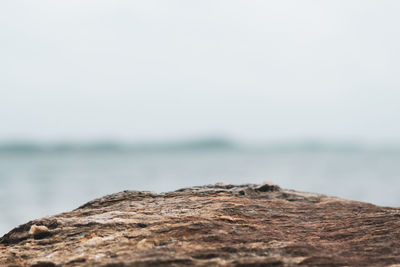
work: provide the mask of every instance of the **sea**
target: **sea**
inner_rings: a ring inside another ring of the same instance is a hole
[[[400,207],[400,147],[393,145],[366,145],[351,143],[328,143],[312,141],[302,142],[277,142],[266,144],[241,144],[220,138],[207,139],[175,142],[143,143],[137,144],[118,142],[71,143],[66,142],[52,143],[18,142],[7,142],[0,144],[0,237],[18,225],[38,218],[72,210],[95,198],[125,190],[145,190],[159,193],[197,185],[213,184],[219,182],[236,184],[272,182],[284,188],[308,192],[315,192],[385,206]]]

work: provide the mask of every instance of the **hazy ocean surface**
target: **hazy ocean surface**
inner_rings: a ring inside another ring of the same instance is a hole
[[[0,236],[17,226],[30,220],[74,209],[92,199],[123,190],[145,190],[159,192],[174,190],[184,187],[222,182],[234,184],[272,182],[286,188],[320,193],[387,206],[400,206],[400,149],[389,146],[383,147],[366,147],[351,145],[327,145],[312,143],[257,146],[238,146],[223,140],[205,140],[207,141],[151,145],[125,145],[112,143],[90,144],[73,144],[41,145],[28,143],[0,144]]]

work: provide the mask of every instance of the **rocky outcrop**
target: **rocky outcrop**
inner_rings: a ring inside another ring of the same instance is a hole
[[[218,184],[212,186],[194,187],[161,194],[136,191],[125,191],[94,200],[73,211],[29,222],[14,229],[0,239],[0,266],[109,266],[181,266],[188,265],[211,266],[323,266],[395,266],[400,263],[400,209],[375,206],[371,204],[345,200],[321,195],[284,190],[273,184],[239,186]]]

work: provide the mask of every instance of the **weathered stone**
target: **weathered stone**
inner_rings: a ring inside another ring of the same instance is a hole
[[[271,184],[238,186],[221,184],[207,186],[186,188],[173,192],[158,194],[149,192],[125,191],[94,200],[73,211],[29,222],[14,229],[0,239],[0,266],[109,266],[187,266],[191,265],[208,266],[363,266],[395,266],[400,263],[400,208],[377,207],[371,204],[345,200],[322,195],[285,190]],[[44,236],[35,237],[39,233]]]
[[[277,185],[270,183],[264,183],[264,184],[260,186],[255,188],[256,191],[262,192],[266,192],[279,191],[280,189],[281,188]]]
[[[29,231],[29,234],[33,236],[36,239],[42,239],[51,236],[51,232],[50,231],[46,226],[40,225],[32,225]]]

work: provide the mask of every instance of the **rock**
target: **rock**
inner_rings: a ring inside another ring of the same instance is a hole
[[[240,186],[217,184],[183,189],[172,192],[157,194],[149,192],[126,191],[106,196],[87,203],[75,210],[29,222],[12,230],[0,239],[0,266],[153,266],[284,266],[395,266],[400,264],[400,208],[381,207],[370,204],[321,195],[282,189],[273,184],[255,185],[249,184]]]
[[[29,231],[29,234],[33,236],[36,239],[42,239],[47,237],[51,235],[51,233],[49,229],[45,226],[42,225],[40,226],[33,224],[35,225],[32,225]]]
[[[33,267],[55,267],[56,265],[54,263],[50,262],[40,262],[36,263],[30,266]]]
[[[281,188],[277,185],[270,183],[267,182],[260,186],[255,188],[256,191],[262,192],[266,192],[279,191],[280,189]]]

